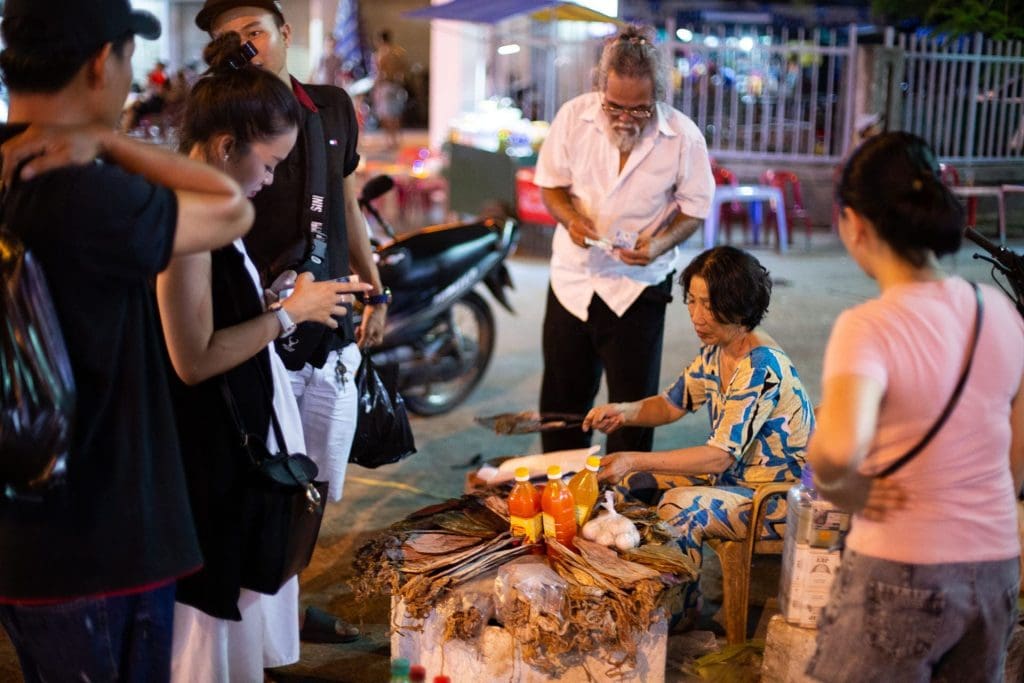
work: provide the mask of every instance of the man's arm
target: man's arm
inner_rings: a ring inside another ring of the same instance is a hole
[[[567,229],[572,240],[577,246],[587,248],[584,239],[589,238],[595,240],[599,239],[599,235],[595,231],[591,220],[577,211],[573,205],[572,200],[568,187],[558,187],[554,188],[541,188],[542,199],[549,212],[559,223]]]
[[[131,173],[138,174],[150,182],[174,190],[178,200],[178,214],[173,250],[174,255],[202,252],[221,247],[243,235],[250,228],[254,216],[253,207],[234,180],[211,166],[150,144],[140,142],[99,125],[69,127],[52,127],[32,126],[3,145],[3,182],[11,182],[14,171],[27,159],[19,175],[26,180],[41,173],[68,165],[89,163],[99,157],[104,157]]]
[[[373,284],[372,294],[378,294],[384,291],[376,263],[373,259],[373,250],[370,243],[364,216],[358,204],[354,173],[344,177],[343,191],[350,266],[354,272],[360,276],[361,281]],[[387,311],[387,304],[366,305],[363,312],[361,325],[357,331],[357,341],[360,347],[364,348],[377,345],[383,340]]]

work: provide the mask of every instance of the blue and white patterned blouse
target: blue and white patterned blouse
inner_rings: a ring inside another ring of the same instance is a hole
[[[665,393],[666,399],[681,410],[692,413],[707,403],[711,432],[706,444],[726,451],[735,457],[735,463],[718,477],[717,485],[726,485],[795,480],[799,478],[814,421],[813,408],[790,358],[780,349],[767,346],[756,347],[737,363],[733,376],[724,388],[719,368],[720,346],[704,346],[699,355]]]

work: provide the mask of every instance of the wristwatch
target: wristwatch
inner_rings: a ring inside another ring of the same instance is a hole
[[[390,288],[385,287],[382,293],[370,295],[368,294],[364,296],[364,301],[366,305],[388,305],[392,303],[392,293]]]
[[[281,326],[281,332],[279,338],[289,337],[294,332],[297,327],[283,307],[281,302],[274,302],[267,309],[273,312]]]

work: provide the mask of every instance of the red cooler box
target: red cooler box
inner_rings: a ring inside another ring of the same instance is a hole
[[[533,183],[534,173],[534,167],[526,167],[516,171],[516,186],[517,210],[520,222],[553,226],[557,225],[557,221],[553,218],[546,208],[542,200],[540,188]]]

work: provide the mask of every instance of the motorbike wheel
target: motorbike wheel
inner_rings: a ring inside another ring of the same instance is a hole
[[[466,399],[482,378],[489,364],[493,352],[495,337],[495,325],[493,315],[487,303],[480,295],[472,291],[453,304],[449,314],[424,336],[430,339],[442,334],[448,337],[443,353],[445,357],[462,356],[463,371],[459,376],[447,381],[439,380],[403,387],[402,394],[406,407],[414,413],[423,416],[431,416],[449,412]]]

